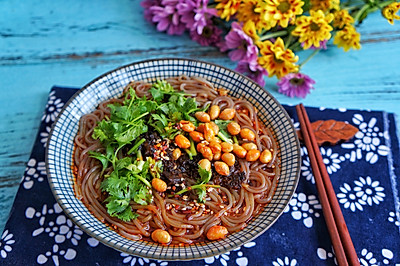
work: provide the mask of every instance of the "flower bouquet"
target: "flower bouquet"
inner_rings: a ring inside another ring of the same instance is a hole
[[[303,65],[321,50],[327,49],[327,43],[333,39],[333,44],[347,51],[351,49],[360,49],[360,35],[356,30],[355,25],[359,24],[371,13],[380,10],[383,16],[391,24],[400,18],[396,13],[400,10],[400,3],[393,0],[334,0],[243,0],[145,0],[140,3],[144,9],[144,15],[145,19],[156,25],[157,29],[171,35],[179,35],[188,31],[192,39],[204,46],[214,46],[227,53],[231,60],[237,62],[236,70],[250,77],[263,87],[265,83],[264,76],[270,77],[275,76],[279,79],[278,84],[279,92],[291,97],[305,97],[310,91],[315,83],[310,77],[300,72]],[[299,63],[299,58],[295,53],[302,50],[314,50],[303,62]]]

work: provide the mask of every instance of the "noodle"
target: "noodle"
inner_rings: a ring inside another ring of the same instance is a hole
[[[258,161],[252,162],[237,158],[238,162],[237,167],[238,173],[243,172],[243,179],[238,187],[221,186],[208,188],[205,203],[200,203],[186,196],[168,197],[167,193],[162,193],[152,190],[153,200],[149,205],[141,205],[131,201],[130,206],[137,215],[136,219],[126,222],[110,215],[107,211],[105,200],[107,196],[101,189],[101,183],[113,170],[111,166],[103,170],[98,160],[90,156],[91,151],[105,152],[105,148],[99,140],[92,137],[95,128],[101,120],[110,116],[109,104],[118,103],[122,105],[125,96],[118,99],[113,99],[100,103],[95,111],[82,117],[79,124],[79,131],[75,138],[74,168],[76,176],[75,189],[76,195],[90,210],[97,218],[109,225],[120,234],[125,237],[134,240],[142,239],[151,241],[150,235],[156,229],[167,230],[172,237],[171,244],[189,244],[201,241],[207,241],[205,235],[210,228],[217,225],[222,225],[231,233],[235,232],[244,228],[248,222],[270,202],[277,186],[280,173],[278,151],[278,147],[269,129],[264,126],[259,120],[255,109],[252,104],[245,100],[232,98],[226,95],[220,95],[217,89],[205,78],[181,76],[165,79],[175,90],[182,91],[195,98],[202,108],[209,104],[219,106],[221,110],[228,108],[233,108],[237,111],[233,121],[237,122],[241,127],[250,129],[256,136],[254,142],[259,150],[270,149],[272,157],[270,163],[264,164]],[[150,88],[153,84],[142,81],[131,81],[124,90],[122,95],[128,95],[130,88],[134,89],[138,97],[151,98]],[[123,158],[124,153],[121,149],[117,154],[118,159]],[[195,180],[189,180],[186,184],[191,185],[195,184]],[[239,138],[239,145],[244,141]],[[211,185],[215,181],[211,178]]]

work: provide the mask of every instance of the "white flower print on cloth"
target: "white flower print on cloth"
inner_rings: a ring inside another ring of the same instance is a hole
[[[287,212],[291,211],[291,216],[296,220],[302,220],[304,225],[308,228],[311,228],[313,225],[313,217],[320,218],[320,211],[322,208],[316,196],[314,195],[310,195],[306,196],[304,193],[294,193],[293,197],[290,201],[288,205],[283,212]]]
[[[355,140],[351,143],[343,143],[340,147],[347,149],[356,149],[356,158],[361,159],[364,152],[366,161],[371,164],[375,164],[378,160],[379,156],[387,156],[390,150],[387,146],[383,144],[384,133],[376,126],[377,119],[373,116],[368,122],[364,121],[364,117],[360,114],[355,114],[352,119],[353,123],[359,127],[359,131],[355,135]],[[352,151],[353,155],[352,157],[354,158],[354,151]]]
[[[13,235],[11,232],[10,234],[8,230],[5,230],[2,235],[0,241],[0,255],[3,259],[7,258],[7,254],[12,251],[12,246],[15,242],[14,238],[13,240]]]
[[[394,264],[389,261],[393,259],[393,252],[391,250],[383,248],[381,252],[383,257],[384,257],[383,262],[385,265]],[[400,264],[395,264],[398,265]]]
[[[60,249],[58,245],[54,244],[51,251],[48,251],[44,254],[40,254],[37,258],[37,263],[40,264],[44,264],[48,262],[49,258],[51,258],[56,266],[60,265],[59,256],[63,257],[66,260],[73,260],[76,256],[77,254],[75,250],[69,248],[65,250]]]
[[[382,201],[385,196],[383,192],[384,188],[379,186],[379,181],[373,181],[369,176],[365,178],[361,177],[357,180],[354,181],[355,187],[351,187],[346,182],[340,188],[341,193],[338,193],[337,196],[339,200],[339,203],[343,204],[344,208],[349,208],[353,213],[357,210],[363,211],[363,205],[367,205],[372,206],[372,204],[378,204]]]
[[[297,265],[297,260],[295,259],[291,259],[287,257],[286,256],[283,260],[279,258],[275,261],[272,262],[272,265],[277,266],[293,266]]]
[[[55,243],[60,244],[68,240],[76,247],[84,232],[78,227],[69,219],[62,213],[60,213],[61,209],[57,203],[57,207],[55,209],[47,210],[47,205],[44,205],[41,212],[36,211],[34,208],[30,207],[27,208],[25,214],[28,219],[39,218],[39,223],[40,227],[36,229],[32,232],[32,236],[34,237],[44,233],[48,234],[49,237],[54,238]],[[55,221],[51,220],[46,223],[45,219],[47,213],[53,213],[58,214]]]
[[[156,263],[153,261],[148,260],[150,259],[133,256],[129,254],[123,252],[119,254],[121,255],[119,256],[123,257],[123,263],[126,264],[131,265],[129,266],[139,265],[143,266],[144,265],[157,265],[164,266],[168,265],[168,262],[166,261],[161,261],[157,260]]]
[[[53,260],[54,265],[60,265],[60,259],[71,260],[75,258],[77,254],[76,250],[73,247],[78,245],[83,233],[74,223],[63,214],[60,206],[56,202],[51,209],[45,203],[39,211],[32,207],[28,207],[25,211],[25,218],[38,221],[39,228],[33,230],[32,235],[34,237],[44,234],[47,234],[50,240],[45,242],[52,244],[52,249],[38,255],[37,259],[37,263],[42,264],[47,263],[50,258]]]
[[[51,127],[46,125],[45,130],[46,131],[40,132],[40,141],[43,145],[44,148],[46,148],[47,142],[51,129]]]
[[[32,158],[28,161],[27,165],[23,179],[23,187],[26,189],[31,189],[33,186],[35,182],[41,182],[44,180],[44,176],[46,172],[45,162],[37,162],[37,160],[33,158]]]
[[[301,173],[303,177],[305,177],[306,180],[312,182],[310,183],[315,184],[315,179],[311,169],[311,166],[310,161],[308,156],[308,152],[305,146],[300,149],[301,150],[301,154],[304,159],[303,160],[301,166]]]
[[[398,214],[396,217],[396,213],[394,212],[389,212],[389,214],[388,221],[395,224],[395,226],[396,226],[400,228],[400,222],[397,217],[400,217],[399,216]]]
[[[46,105],[46,109],[45,113],[42,118],[42,121],[44,121],[47,123],[49,123],[51,121],[55,121],[56,118],[64,105],[64,104],[61,99],[56,97],[55,95],[55,91],[52,91],[49,95],[48,103]]]
[[[373,257],[373,253],[368,251],[368,250],[364,248],[361,252],[361,257],[359,257],[360,264],[362,265],[369,266],[373,266],[378,265],[377,262],[377,260]]]
[[[318,248],[317,251],[317,256],[322,260],[333,260],[333,262],[336,266],[337,265],[337,261],[334,253],[332,247],[330,251],[326,250],[323,248]]]
[[[339,158],[339,154],[335,153],[333,153],[331,148],[326,148],[321,147],[320,150],[323,160],[323,161],[326,166],[327,171],[330,175],[340,169],[340,165],[339,164],[343,161]]]
[[[373,203],[379,205],[380,202],[382,202],[385,195],[383,192],[384,188],[379,186],[379,181],[372,181],[371,177],[367,176],[366,178],[360,177],[359,180],[355,180],[354,182],[356,186],[353,191],[356,191],[356,196],[360,198],[364,201],[369,205],[372,206]]]
[[[223,254],[211,257],[205,258],[204,261],[207,265],[215,263],[217,261],[219,261],[221,265],[227,266],[229,259],[230,261],[230,255],[236,253],[237,259],[236,257],[235,263],[240,266],[247,266],[248,264],[248,258],[243,256],[243,252],[241,250],[242,247],[247,248],[251,248],[257,245],[256,244],[255,242],[249,242],[240,247],[239,247]]]
[[[347,183],[345,183],[339,188],[341,192],[337,194],[337,198],[339,199],[339,203],[343,204],[344,208],[348,209],[348,208],[353,212],[355,212],[358,208],[358,210],[363,211],[363,209],[362,205],[366,205],[366,202],[361,199],[359,199],[356,195],[357,192],[352,189]]]

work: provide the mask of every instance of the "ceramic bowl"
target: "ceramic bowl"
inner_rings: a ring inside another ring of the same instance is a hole
[[[283,107],[264,89],[248,78],[230,69],[215,64],[194,60],[169,58],[143,61],[123,66],[102,75],[89,83],[76,93],[63,108],[53,126],[47,143],[46,160],[49,185],[57,201],[69,218],[88,234],[104,244],[120,251],[137,256],[161,260],[184,260],[199,259],[224,253],[236,248],[254,239],[264,232],[276,222],[289,202],[297,186],[300,172],[300,152],[298,139],[293,125],[290,118]],[[77,133],[79,120],[83,115],[94,111],[98,104],[107,99],[120,96],[123,89],[131,80],[147,80],[151,81],[181,75],[204,77],[218,87],[222,87],[230,90],[232,96],[247,98],[258,110],[259,118],[272,130],[274,137],[278,144],[281,163],[281,174],[277,188],[271,203],[241,231],[229,235],[223,240],[194,244],[182,247],[172,246],[165,246],[145,241],[133,241],[125,238],[109,228],[90,213],[83,203],[75,197],[73,186],[74,178],[72,170],[73,160],[74,138]]]

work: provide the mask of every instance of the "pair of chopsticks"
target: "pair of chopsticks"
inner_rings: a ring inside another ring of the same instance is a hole
[[[337,261],[339,265],[360,265],[355,249],[350,236],[334,190],[321,155],[320,151],[307,114],[303,104],[296,105],[296,110],[299,120],[303,137],[308,153],[317,188],[325,219],[330,236]]]

